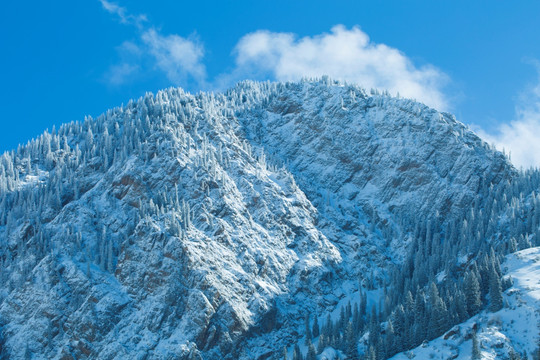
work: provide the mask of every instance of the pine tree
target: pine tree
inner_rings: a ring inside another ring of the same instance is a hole
[[[338,326],[340,331],[343,331],[346,325],[346,319],[345,310],[343,306],[341,306],[340,311],[339,324]]]
[[[369,343],[370,344],[374,346],[378,346],[381,334],[381,329],[376,310],[375,305],[373,305],[372,308],[370,319],[369,331],[369,335],[368,339]]]
[[[326,347],[326,338],[324,334],[320,334],[318,341],[317,349],[317,353],[319,354],[323,352]]]
[[[488,263],[488,261],[485,256],[484,258],[481,265],[479,266],[479,270],[477,278],[480,286],[480,296],[482,300],[489,292],[490,282],[490,271]]]
[[[4,360],[7,359],[8,354],[7,353],[7,349],[5,346],[5,341],[4,337],[3,330],[2,326],[0,326],[0,360]]]
[[[480,360],[481,358],[481,353],[477,336],[476,331],[474,331],[472,335],[472,357],[471,355],[472,360]]]
[[[308,345],[307,355],[306,356],[305,360],[317,360],[317,355],[316,350],[313,344],[310,342]]]
[[[402,305],[401,304],[396,307],[396,308],[392,314],[391,318],[392,320],[393,329],[396,334],[396,336],[400,337],[400,338],[405,336],[406,334],[405,321],[405,315],[404,310]]]
[[[368,352],[367,360],[376,360],[378,359],[376,351],[374,346],[372,345],[370,345]]]
[[[318,320],[317,316],[314,316],[314,319],[312,329],[312,337],[315,338],[319,336],[320,332],[318,321]]]
[[[408,323],[412,323],[412,321],[414,314],[415,303],[411,292],[407,291],[405,298],[405,305],[404,309],[405,313],[405,316]]]
[[[415,306],[414,317],[415,321],[414,328],[414,343],[419,344],[426,339],[428,323],[427,324],[426,307],[426,302],[424,292],[420,290],[416,292]]]
[[[297,342],[294,347],[293,354],[293,360],[304,360],[304,358],[301,351],[299,346]]]
[[[491,266],[490,277],[489,296],[490,294],[490,308],[489,306],[490,311],[495,312],[503,308],[503,301],[501,283],[499,276],[495,270],[495,266]]]
[[[309,312],[307,312],[305,318],[305,345],[308,345],[310,342],[311,344],[312,336],[310,326],[310,316]]]
[[[361,291],[361,300],[359,308],[360,308],[360,315],[362,318],[366,316],[367,310],[367,295],[365,292]]]
[[[358,334],[360,332],[361,328],[361,321],[358,303],[355,303],[353,313],[352,319],[353,329],[355,333],[356,334]]]
[[[467,311],[470,316],[474,316],[480,311],[482,303],[481,299],[480,286],[476,276],[474,272],[470,271],[467,275],[465,279],[464,288],[464,292],[466,299],[467,307]]]
[[[441,335],[448,327],[448,314],[446,305],[443,300],[438,296],[434,301],[431,311],[430,321],[429,322],[428,339],[432,339],[437,337]]]
[[[345,328],[344,334],[345,352],[349,358],[353,359],[357,357],[357,350],[356,335],[355,337],[353,326],[350,320]]]
[[[521,356],[512,348],[511,348],[508,353],[509,359],[512,360],[521,360]]]
[[[401,343],[397,338],[398,337],[395,336],[400,334],[396,334],[393,324],[392,320],[391,319],[387,321],[386,331],[385,346],[385,350],[387,354],[392,355],[400,351]]]
[[[330,338],[332,336],[333,332],[333,325],[330,314],[327,314],[326,320],[323,333],[327,338]]]
[[[458,323],[465,321],[469,317],[467,311],[467,306],[465,297],[463,293],[460,289],[456,289],[455,292],[454,296],[454,300],[453,302],[455,306],[455,313],[457,320]]]

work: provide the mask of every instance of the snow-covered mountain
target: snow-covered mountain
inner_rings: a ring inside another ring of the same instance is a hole
[[[107,112],[98,118],[65,125],[1,156],[0,163],[0,327],[0,352],[4,358],[121,359],[256,359],[299,358],[299,351],[312,359],[314,351],[335,356],[385,358],[434,338],[496,302],[496,291],[504,272],[498,264],[504,254],[538,244],[540,216],[539,172],[518,173],[502,154],[491,148],[450,114],[441,113],[416,102],[322,79],[295,83],[244,82],[224,93],[189,94],[180,89],[167,89]],[[414,305],[415,319],[404,319],[413,331],[401,335],[396,315]],[[466,302],[459,316],[450,308]],[[428,322],[422,332],[419,318]],[[478,296],[478,305],[468,300]]]

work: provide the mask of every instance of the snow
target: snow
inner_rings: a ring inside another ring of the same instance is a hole
[[[436,275],[436,279],[437,283],[441,283],[446,277],[446,271],[442,271]]]
[[[49,175],[49,173],[48,172],[41,169],[37,169],[36,173],[31,174],[27,174],[23,177],[25,178],[20,179],[16,186],[18,190],[21,190],[27,187],[34,187],[41,183],[41,185],[45,183]]]

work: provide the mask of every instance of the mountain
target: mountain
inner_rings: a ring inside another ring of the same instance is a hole
[[[292,83],[243,82],[223,93],[190,94],[176,87],[145,96],[93,119],[65,124],[0,157],[0,291],[0,353],[4,358],[61,359],[266,359],[310,357],[316,352],[344,358],[385,358],[439,336],[453,326],[497,305],[500,292],[509,287],[500,264],[506,254],[539,244],[540,200],[536,194],[540,185],[539,171],[518,172],[505,158],[453,117],[411,100],[398,98],[325,79]]]

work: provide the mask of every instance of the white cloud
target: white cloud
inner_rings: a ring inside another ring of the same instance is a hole
[[[331,32],[311,37],[297,38],[294,34],[259,31],[245,35],[238,43],[235,49],[237,69],[236,73],[245,76],[271,76],[278,80],[295,80],[305,77],[318,77],[325,75],[338,79],[356,83],[368,89],[372,88],[385,89],[394,94],[398,92],[403,96],[416,99],[441,110],[448,110],[448,103],[442,91],[448,79],[444,73],[432,66],[425,66],[417,68],[407,56],[398,50],[385,45],[371,42],[367,35],[356,26],[349,30],[340,24],[332,28]]]
[[[152,68],[161,71],[173,85],[186,85],[192,79],[201,87],[205,85],[206,71],[203,61],[204,48],[200,42],[195,39],[184,38],[178,35],[163,35],[155,28],[145,25],[147,21],[146,15],[134,15],[128,12],[126,8],[105,0],[99,0],[105,10],[119,18],[121,23],[135,26],[139,31],[139,38],[137,42],[125,42],[117,49],[122,60],[119,64],[112,65],[105,75],[107,81],[112,85],[121,85],[130,77],[134,76],[140,70],[144,70],[144,65],[150,62]]]
[[[120,64],[114,65],[110,67],[108,72],[105,75],[105,80],[112,85],[118,86],[128,82],[129,79],[136,75],[136,73],[139,69],[139,66],[137,65],[126,63],[122,63]]]
[[[202,61],[204,53],[204,48],[200,43],[194,40],[189,40],[177,35],[172,35],[164,36],[160,34],[154,29],[149,29],[142,34],[141,38],[148,50],[155,60],[157,68],[164,72],[168,79],[174,84],[180,84],[184,83],[190,75],[200,86],[204,83],[206,76],[206,71]]]
[[[143,14],[139,15],[135,15],[128,13],[126,8],[122,7],[115,3],[110,2],[106,0],[99,0],[105,10],[112,14],[117,15],[121,23],[126,24],[132,24],[138,27],[142,26],[143,22],[147,21],[147,17]]]
[[[501,151],[504,149],[506,153],[510,153],[512,163],[518,167],[528,168],[540,166],[540,63],[535,62],[538,74],[538,83],[526,91],[519,97],[515,119],[509,123],[501,124],[492,134],[480,129],[476,132],[487,142],[495,145],[497,149]]]

